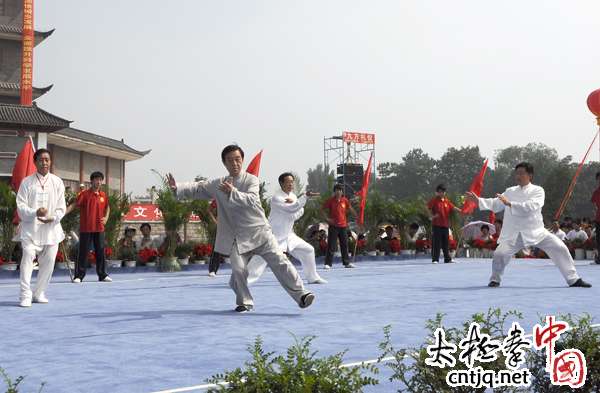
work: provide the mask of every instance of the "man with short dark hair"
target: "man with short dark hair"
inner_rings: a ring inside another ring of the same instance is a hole
[[[600,251],[600,172],[597,172],[595,177],[596,179],[597,187],[593,193],[592,198],[591,196],[591,201],[594,207],[595,215],[595,232],[596,250],[597,250],[595,258],[595,263],[600,265],[600,257],[598,254]]]
[[[23,179],[19,187],[16,198],[17,210],[21,222],[16,238],[20,241],[22,249],[22,256],[20,266],[20,307],[31,307],[32,301],[38,303],[49,303],[45,293],[52,275],[56,256],[60,242],[65,238],[60,222],[66,211],[66,206],[64,192],[65,187],[61,179],[50,172],[51,164],[51,153],[46,149],[39,149],[33,154],[37,172]],[[39,269],[37,279],[37,287],[32,294],[31,281],[34,260],[37,254]]]
[[[307,198],[318,195],[308,192],[299,198],[293,192],[295,177],[291,172],[285,172],[279,176],[278,181],[281,188],[276,191],[271,199],[269,219],[273,233],[277,240],[281,251],[289,254],[301,262],[304,274],[309,284],[324,284],[328,282],[319,276],[316,269],[315,254],[315,249],[309,244],[293,232],[293,228],[295,221],[302,217]],[[261,258],[256,258],[249,264],[250,276],[248,281],[251,283],[257,280],[262,274],[267,264]]]
[[[73,282],[76,283],[81,283],[86,275],[87,259],[90,248],[90,242],[94,247],[96,262],[96,271],[98,276],[98,280],[102,282],[112,282],[106,271],[105,255],[104,251],[105,247],[105,240],[104,231],[110,212],[108,197],[101,189],[104,180],[104,176],[100,171],[95,171],[90,176],[91,187],[78,194],[75,204],[80,210],[80,229],[79,250]],[[70,204],[68,212],[72,210],[74,206]]]
[[[357,218],[357,214],[350,202],[344,195],[344,188],[342,184],[336,184],[333,189],[334,195],[324,202],[322,209],[329,225],[328,230],[328,247],[324,265],[326,270],[331,270],[334,252],[336,251],[338,239],[340,243],[341,256],[343,264],[345,268],[354,268],[355,266],[350,262],[348,254],[347,212],[348,210]]]
[[[437,264],[439,261],[440,249],[442,249],[445,263],[453,263],[449,250],[449,225],[450,215],[453,210],[460,212],[460,209],[455,206],[446,196],[446,188],[444,184],[439,184],[436,188],[436,196],[429,201],[427,206],[431,214],[432,226],[432,263]]]
[[[223,149],[221,156],[224,165],[228,172],[228,176],[208,182],[195,182],[178,184],[171,173],[166,176],[170,187],[176,194],[178,199],[199,199],[208,200],[217,199],[218,221],[215,251],[225,255],[229,255],[231,266],[230,286],[236,295],[236,312],[247,312],[252,310],[254,306],[253,299],[248,287],[248,263],[254,255],[261,256],[267,263],[282,286],[301,308],[310,307],[316,295],[304,289],[301,278],[293,265],[280,250],[277,241],[265,216],[259,196],[259,181],[257,177],[244,171],[242,167],[244,158],[244,151],[238,145],[229,145]]]
[[[531,183],[534,172],[533,166],[525,161],[515,167],[515,179],[518,186],[508,187],[503,194],[496,194],[496,198],[481,198],[472,192],[467,192],[466,197],[477,203],[480,210],[504,211],[504,223],[497,247],[493,255],[492,274],[488,286],[493,287],[500,286],[502,276],[513,255],[518,251],[527,247],[539,248],[547,254],[558,268],[570,287],[591,287],[591,285],[580,278],[575,268],[574,262],[566,245],[555,236],[545,229],[541,211],[545,200],[545,193],[543,188]]]

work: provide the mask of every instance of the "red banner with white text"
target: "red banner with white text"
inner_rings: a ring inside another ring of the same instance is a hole
[[[34,29],[33,12],[34,0],[23,0],[23,18],[22,41],[22,57],[21,68],[20,91],[20,105],[32,106],[33,61],[34,37]]]
[[[129,211],[123,218],[124,221],[157,222],[162,221],[162,213],[156,204],[148,203],[132,203]],[[189,219],[189,222],[200,222],[201,220],[198,215],[192,214]]]
[[[366,144],[375,144],[375,134],[370,133],[354,132],[343,132],[343,141],[348,142]]]

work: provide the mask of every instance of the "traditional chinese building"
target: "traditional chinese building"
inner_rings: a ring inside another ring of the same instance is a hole
[[[89,183],[89,175],[94,171],[104,172],[106,183],[110,189],[125,192],[125,162],[140,159],[150,151],[139,151],[125,144],[123,140],[118,140],[70,127],[72,122],[43,110],[35,104],[30,107],[19,105],[22,47],[22,34],[23,2],[19,0],[0,0],[0,179],[10,179],[15,159],[27,139],[32,137],[37,148],[47,147],[53,154],[52,172],[61,177],[67,186],[75,188],[82,183]],[[34,42],[36,46],[50,36],[54,30],[44,32],[34,31]],[[36,99],[51,90],[51,86],[33,87],[33,99]]]

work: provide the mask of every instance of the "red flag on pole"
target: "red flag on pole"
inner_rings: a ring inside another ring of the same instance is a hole
[[[16,158],[14,168],[13,166],[11,181],[11,185],[14,191],[17,192],[23,179],[28,176],[32,175],[36,170],[35,163],[33,157],[35,151],[33,145],[31,138],[29,138],[25,144]]]
[[[246,172],[258,177],[260,169],[260,165],[262,156],[262,149],[251,161],[248,166]]]
[[[364,225],[364,213],[368,191],[369,181],[370,183],[371,170],[373,154],[372,152],[368,163],[367,169],[363,176],[363,183],[361,189],[356,193],[360,198],[360,208],[358,220],[359,225]]]
[[[469,189],[469,191],[474,192],[477,196],[481,196],[483,188],[484,177],[487,169],[488,164],[488,160],[486,159],[479,173],[473,180]],[[463,214],[468,214],[472,212],[476,207],[476,203],[472,201],[468,200],[464,204],[461,210]]]

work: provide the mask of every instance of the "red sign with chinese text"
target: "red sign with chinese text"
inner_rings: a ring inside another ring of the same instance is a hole
[[[148,203],[132,203],[129,212],[123,217],[124,221],[158,222],[162,221],[162,213],[156,204]],[[189,219],[189,222],[197,222],[201,221],[200,217],[194,214],[192,214]]]
[[[375,144],[375,134],[368,133],[354,132],[343,132],[343,141],[348,142],[366,144]]]
[[[23,0],[23,20],[22,43],[22,60],[21,69],[20,92],[20,105],[32,106],[32,90],[33,68],[34,29],[33,14],[33,0]]]

